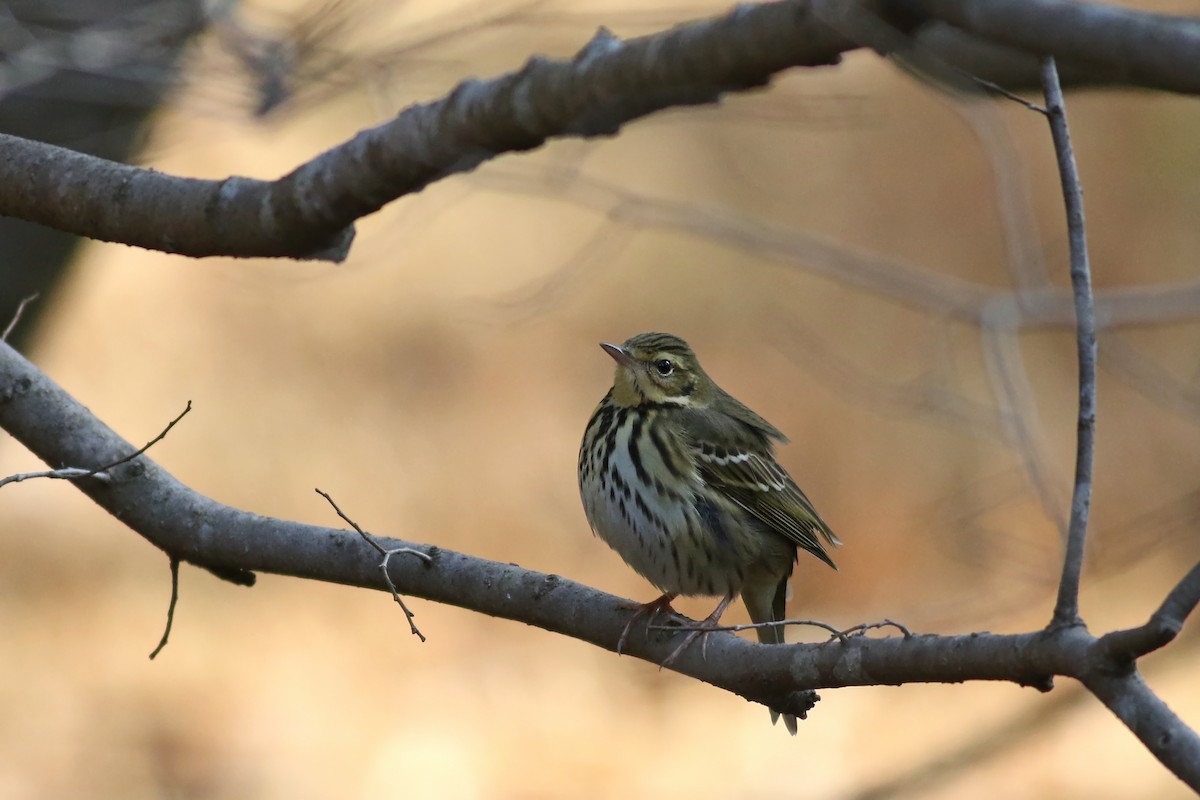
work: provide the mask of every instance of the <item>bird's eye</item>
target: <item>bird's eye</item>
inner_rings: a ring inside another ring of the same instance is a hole
[[[654,366],[659,375],[663,377],[668,377],[674,372],[674,366],[670,360],[666,359],[660,359],[654,363]]]

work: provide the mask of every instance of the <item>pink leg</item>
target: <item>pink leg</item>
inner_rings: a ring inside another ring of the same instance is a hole
[[[665,610],[673,614],[677,613],[670,604],[678,595],[674,593],[665,593],[658,598],[645,604],[622,605],[626,607],[632,609],[634,613],[630,617],[621,634],[618,641],[616,651],[618,655],[622,653],[632,627],[636,621],[647,614],[651,614],[649,623]]]
[[[719,627],[719,621],[735,597],[735,593],[729,592],[721,601],[713,612],[703,620],[698,622],[690,631],[679,646],[664,660],[660,666],[668,666],[676,660],[693,641],[700,637],[702,645],[702,657],[706,657],[707,636]]]

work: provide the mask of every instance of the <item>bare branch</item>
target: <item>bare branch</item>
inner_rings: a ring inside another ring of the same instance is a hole
[[[1059,626],[1080,624],[1078,600],[1091,498],[1096,408],[1096,324],[1081,186],[1068,130],[1065,108],[1054,59],[1048,56],[1043,62],[1043,78],[1047,113],[1055,148],[1066,211],[1070,248],[1070,274],[1074,294],[1079,368],[1079,402],[1074,487],[1063,569],[1052,624]]]
[[[1177,636],[1186,620],[1200,601],[1200,564],[1196,564],[1172,590],[1144,626],[1112,632],[1100,638],[1099,645],[1104,648],[1106,656],[1118,662],[1130,664],[1138,658],[1169,643]]]
[[[150,654],[149,657],[152,661],[167,645],[173,625],[173,621],[179,593],[179,568],[180,562],[178,558],[171,556],[169,561],[171,576],[171,591],[165,627],[159,643]]]
[[[1138,673],[1131,671],[1115,674],[1107,669],[1095,669],[1082,678],[1083,684],[1130,729],[1155,757],[1194,791],[1200,792],[1200,736],[1179,718],[1146,684]]]
[[[975,35],[1029,53],[1047,54],[1059,60],[1092,61],[1116,72],[1127,84],[1155,86],[1189,94],[1200,93],[1200,19],[1155,15],[1111,6],[1066,0],[887,0],[884,5],[923,18],[939,19]]]
[[[967,79],[981,86],[989,92],[1014,102],[1032,111],[1043,114],[1047,113],[1045,108],[1028,100],[996,83],[977,76],[955,65],[954,69]]]
[[[414,621],[415,614],[410,610],[399,593],[388,572],[389,562],[392,555],[399,554],[409,554],[417,556],[427,564],[431,563],[432,558],[418,549],[410,547],[403,547],[388,549],[383,547],[374,536],[366,532],[353,520],[344,513],[329,494],[318,488],[314,490],[324,498],[333,508],[339,517],[351,525],[354,529],[364,540],[378,551],[384,557],[380,563],[380,569],[395,601],[401,608],[407,619],[412,634],[418,636],[421,642],[425,642],[426,638],[417,627]]]
[[[21,300],[8,324],[0,335],[0,341],[7,341],[9,337],[19,324],[25,310],[28,305],[33,302],[39,297],[39,293],[35,292]]]
[[[530,624],[614,651],[630,612],[618,598],[558,577],[438,548],[380,539],[383,550],[419,550],[428,558],[392,562],[386,580],[379,570],[378,549],[357,534],[264,517],[222,505],[182,485],[147,456],[123,469],[114,468],[110,482],[77,481],[79,489],[157,547],[178,558],[216,572],[261,571],[384,590],[391,580],[405,587],[407,594]],[[762,645],[720,632],[709,637],[706,659],[697,649],[685,651],[669,668],[785,713],[803,714],[811,706],[814,688],[976,680],[1008,681],[1048,691],[1056,674],[1080,678],[1126,721],[1160,759],[1194,788],[1200,789],[1200,742],[1161,702],[1106,658],[1106,649],[1081,626],[1064,626],[1057,629],[1006,635],[979,633],[956,636],[913,635],[883,638],[852,636],[822,644]],[[58,463],[113,463],[130,446],[13,349],[0,342],[0,425],[43,460]],[[676,632],[659,632],[626,643],[626,653],[659,665],[677,646]],[[1135,694],[1123,701],[1124,687]]]
[[[776,621],[707,627],[702,628],[702,630],[735,632],[765,628],[796,626],[816,627],[829,633],[831,639],[845,643],[849,636],[864,636],[868,631],[886,628],[893,628],[906,638],[914,636],[907,627],[890,619],[872,623],[860,623],[843,630],[823,621],[806,619],[784,619]],[[684,625],[650,625],[647,630],[701,630]]]
[[[624,42],[603,28],[570,62],[533,57],[520,70],[488,81],[464,80],[445,98],[405,109],[392,122],[364,131],[273,182],[239,177],[210,181],[178,178],[0,134],[0,184],[11,188],[0,194],[0,213],[99,239],[192,256],[273,256],[342,260],[348,252],[355,220],[447,176],[469,171],[500,154],[535,149],[554,137],[611,137],[627,122],[667,108],[719,102],[724,93],[763,87],[775,73],[791,67],[833,64],[854,45],[814,18],[810,0],[742,6],[730,14]]]
[[[108,481],[112,479],[109,471],[138,457],[164,438],[169,432],[193,408],[189,399],[184,410],[166,425],[161,432],[136,451],[103,466],[89,469],[85,468],[71,467],[52,470],[16,474],[0,479],[0,487],[10,483],[17,483],[33,478],[77,480],[88,478],[96,478],[102,481]]]
[[[1074,672],[1091,639],[1083,630],[1069,629],[1059,637],[1043,632],[1011,636],[975,635],[951,637],[917,636],[886,639],[850,638],[851,654],[838,645],[767,646],[718,633],[710,637],[707,662],[696,652],[686,651],[671,668],[787,712],[790,692],[822,687],[917,681],[1008,680],[1043,686],[1048,675]],[[185,486],[145,456],[134,469],[120,470],[111,482],[80,481],[78,488],[154,545],[189,562],[209,568],[261,571],[383,590],[389,588],[379,569],[378,551],[357,533],[268,518],[220,504]],[[620,599],[560,578],[439,548],[383,539],[384,548],[412,547],[425,553],[431,561],[403,560],[391,564],[390,575],[409,594],[531,624],[613,650],[629,616]],[[13,349],[0,343],[0,425],[45,461],[113,462],[112,454],[129,449],[125,442]],[[658,664],[675,648],[670,634],[627,643],[630,654]],[[61,437],[61,430],[73,430],[76,435]]]
[[[80,468],[63,468],[52,470],[45,470],[13,474],[0,479],[0,487],[13,483],[17,483],[32,479],[40,478],[70,480],[86,478],[93,478],[103,481],[109,480],[110,476],[102,470],[96,470]]]
[[[776,621],[715,626],[682,624],[666,625],[658,625],[654,624],[647,626],[647,630],[664,631],[715,631],[736,632],[746,630],[792,626],[802,626],[815,627],[825,631],[830,634],[830,638],[845,642],[847,637],[845,633],[835,626],[818,620],[792,619],[787,619]]]
[[[569,62],[532,57],[521,70],[486,81],[465,80],[443,99],[409,107],[388,123],[362,132],[273,182],[236,176],[217,181],[180,178],[0,134],[0,213],[89,237],[191,256],[284,257],[341,261],[348,255],[356,220],[448,176],[469,171],[500,154],[535,149],[553,137],[610,137],[628,122],[667,108],[719,102],[724,93],[764,87],[775,73],[793,67],[835,64],[843,53],[861,46],[827,25],[821,13],[837,16],[838,6],[821,0],[791,0],[741,6],[726,16],[684,24],[664,32],[624,41],[603,29]],[[999,3],[994,0],[877,0],[875,5],[905,16],[936,17],[1033,52],[1051,52],[1101,64],[1115,59],[1134,82],[1189,92],[1200,91],[1200,22],[1058,0]],[[1027,21],[1012,32],[1014,18]]]

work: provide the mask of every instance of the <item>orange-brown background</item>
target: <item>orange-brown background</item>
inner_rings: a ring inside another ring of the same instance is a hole
[[[151,455],[182,480],[219,500],[256,512],[331,526],[339,523],[312,487],[322,487],[369,530],[521,564],[644,600],[655,593],[589,533],[576,497],[574,459],[583,424],[611,378],[611,364],[595,344],[658,328],[689,338],[713,377],[793,437],[780,456],[845,541],[838,574],[802,560],[790,612],[844,626],[891,617],[921,632],[1028,630],[1047,620],[1060,561],[1057,527],[1042,513],[1017,454],[996,432],[954,424],[929,408],[946,396],[995,409],[978,327],[940,319],[884,294],[712,239],[716,219],[746,219],[906,260],[934,274],[1002,289],[1011,285],[993,173],[959,106],[863,51],[835,69],[790,72],[765,91],[732,98],[718,108],[669,112],[632,125],[613,140],[560,142],[439,183],[363,221],[350,259],[342,265],[176,258],[94,243],[42,326],[34,360],[111,426],[135,443],[148,439],[190,399],[196,409]],[[0,538],[0,797],[845,797],[924,762],[1051,699],[1007,684],[829,690],[795,739],[769,726],[765,710],[668,672],[528,627],[410,599],[429,642],[420,645],[385,594],[266,576],[250,591],[185,567],[172,642],[154,663],[145,659],[160,635],[169,590],[166,558],[63,483],[29,482],[3,489],[4,536]],[[392,54],[311,107],[253,122],[236,102],[238,81],[209,42],[191,60],[191,84],[157,120],[146,164],[180,175],[272,177],[411,103],[439,96],[461,78],[515,69],[528,54],[570,55],[600,21],[629,36],[704,12],[697,7],[652,14],[544,6],[502,23],[487,22],[498,7],[463,2],[456,22],[477,27],[418,51]],[[1094,527],[1082,609],[1093,631],[1139,623],[1200,554],[1192,524],[1200,447],[1198,420],[1107,374],[1102,375]],[[1097,91],[1068,97],[1086,196],[1097,288],[1196,280],[1200,108],[1192,99]],[[918,792],[927,797],[1173,797],[1185,791],[1098,702],[1083,701],[976,768]],[[1069,331],[1031,331],[1020,338],[1053,477],[1067,488],[1073,462],[1075,353]],[[1067,283],[1061,201],[1045,122],[1012,104],[995,103],[989,125],[1007,137],[1032,188],[1030,204],[1055,285]],[[370,53],[450,24],[444,6],[412,4],[349,30],[338,45]],[[1189,386],[1198,364],[1196,324],[1139,327],[1126,338]],[[1192,724],[1200,721],[1191,643],[1147,660],[1150,683]],[[637,197],[683,204],[683,229],[648,222]],[[0,473],[38,468],[11,439],[0,450]],[[627,201],[608,216],[615,191]]]

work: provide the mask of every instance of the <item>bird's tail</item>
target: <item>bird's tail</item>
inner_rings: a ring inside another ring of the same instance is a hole
[[[784,619],[789,576],[785,576],[776,583],[748,584],[742,589],[742,597],[752,621],[756,623],[778,622]],[[781,644],[785,642],[783,626],[770,625],[755,629],[760,642],[766,644]],[[782,716],[784,723],[790,734],[797,735],[797,717],[792,714],[783,714],[771,708],[770,712],[773,725]]]

